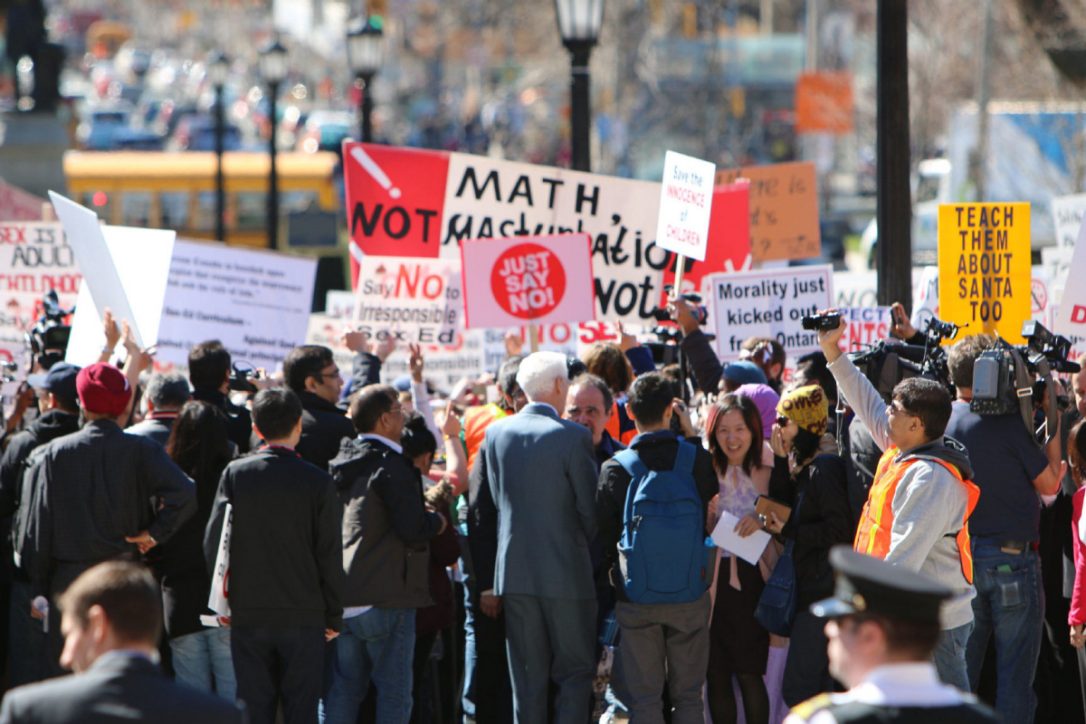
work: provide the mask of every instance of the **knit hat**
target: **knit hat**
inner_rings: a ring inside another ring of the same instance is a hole
[[[824,391],[817,385],[808,385],[785,392],[776,408],[778,414],[787,417],[796,423],[800,428],[820,436],[826,432],[828,424],[828,402]]]
[[[768,440],[771,435],[773,426],[776,421],[776,410],[780,397],[772,388],[765,384],[744,384],[735,390],[735,394],[747,397],[753,401],[759,412],[762,420],[764,439]]]
[[[750,384],[767,384],[767,379],[764,373],[755,363],[745,360],[739,360],[726,365],[723,370],[723,377],[728,381],[739,385]]]
[[[126,377],[118,368],[110,364],[98,362],[84,368],[77,374],[76,385],[79,399],[84,410],[96,414],[102,414],[117,418],[124,412],[132,392]]]

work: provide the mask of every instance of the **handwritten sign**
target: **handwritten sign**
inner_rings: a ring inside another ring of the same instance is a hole
[[[1057,243],[1058,247],[1074,247],[1086,210],[1086,193],[1052,198],[1052,207]]]
[[[1030,204],[1007,203],[941,204],[939,208],[939,298],[940,318],[966,328],[969,334],[996,334],[1014,344],[1022,343],[1021,326],[1031,315],[1031,279]]]
[[[710,310],[709,323],[715,327],[719,356],[726,360],[739,359],[741,342],[752,335],[776,338],[788,352],[799,355],[819,348],[817,333],[802,329],[802,317],[830,307],[832,303],[832,266],[821,265],[712,275],[707,278]]]
[[[701,261],[705,260],[713,195],[715,165],[709,162],[672,151],[666,151],[665,158],[656,239],[659,246],[682,256]]]
[[[749,179],[749,202],[751,250],[754,262],[809,258],[818,256],[821,250],[816,177],[814,164],[809,162],[796,162],[717,171],[716,185],[730,184],[741,178]]]
[[[465,294],[465,325],[470,328],[506,327],[529,323],[579,322],[594,319],[592,263],[588,236],[581,234],[557,236],[465,241],[461,246],[463,283]]]

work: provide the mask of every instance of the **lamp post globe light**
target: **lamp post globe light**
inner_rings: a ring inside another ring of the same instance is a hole
[[[268,218],[268,229],[267,248],[277,249],[279,212],[278,207],[278,183],[276,163],[277,150],[276,146],[277,134],[277,100],[281,83],[285,80],[288,72],[287,57],[287,50],[277,39],[273,40],[261,50],[259,58],[259,71],[269,89],[269,111],[270,127],[269,150],[270,169],[269,174],[269,188],[267,208]]]
[[[352,20],[348,27],[346,46],[349,67],[355,79],[355,84],[359,91],[359,107],[361,140],[368,143],[373,141],[372,134],[372,121],[373,101],[370,87],[373,79],[383,62],[384,45],[382,29],[369,18],[360,17]]]
[[[589,61],[592,48],[596,45],[602,24],[604,7],[604,0],[555,0],[556,15],[563,44],[571,54],[571,119],[572,167],[577,170],[590,171],[590,128]]]
[[[215,98],[215,133],[214,137],[216,161],[215,198],[215,237],[218,241],[226,242],[225,217],[225,187],[223,169],[223,162],[225,127],[224,112],[224,87],[230,71],[230,62],[227,56],[220,51],[216,51],[208,58],[208,76],[214,90]]]

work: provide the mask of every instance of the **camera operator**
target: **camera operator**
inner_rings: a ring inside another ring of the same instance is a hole
[[[252,429],[252,420],[248,409],[233,404],[228,397],[232,368],[232,357],[219,340],[209,340],[196,345],[190,351],[188,356],[189,378],[193,388],[193,399],[210,403],[220,410],[226,416],[230,440],[237,446],[239,453],[249,452]]]
[[[1043,452],[1019,414],[982,415],[972,411],[974,365],[980,354],[996,345],[994,337],[974,334],[959,341],[948,352],[948,367],[957,392],[946,433],[965,444],[974,467],[974,480],[982,493],[969,523],[974,557],[976,598],[972,601],[975,623],[966,651],[971,687],[976,690],[990,637],[995,636],[997,682],[996,707],[1007,721],[1032,722],[1037,704],[1033,684],[1041,641],[1043,616],[1038,545],[1041,496],[1056,494],[1066,466],[1061,460],[1060,435],[1054,430]]]

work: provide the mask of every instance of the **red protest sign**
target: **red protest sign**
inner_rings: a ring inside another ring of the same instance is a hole
[[[470,328],[490,328],[516,326],[524,323],[543,324],[586,321],[594,318],[594,303],[590,240],[586,233],[554,236],[464,241],[461,246],[466,326]]]

